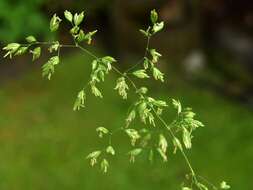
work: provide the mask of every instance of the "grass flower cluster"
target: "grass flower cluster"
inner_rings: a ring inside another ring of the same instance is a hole
[[[143,58],[138,62],[125,71],[120,71],[117,67],[117,60],[111,56],[98,57],[86,48],[83,44],[91,45],[93,38],[97,31],[84,31],[81,26],[82,22],[87,18],[84,12],[74,14],[68,11],[64,11],[64,16],[70,27],[69,32],[73,39],[73,44],[64,44],[58,41],[48,42],[40,42],[33,36],[27,36],[25,44],[11,43],[2,49],[7,52],[3,57],[10,57],[19,56],[28,52],[32,54],[32,60],[34,61],[40,58],[41,54],[42,46],[47,46],[49,52],[52,56],[42,67],[42,76],[50,80],[57,69],[57,65],[61,64],[60,51],[63,48],[75,48],[92,57],[91,67],[91,71],[89,79],[78,93],[72,110],[77,111],[85,107],[89,93],[99,98],[103,98],[103,90],[97,86],[105,81],[107,75],[114,73],[118,75],[118,79],[115,82],[114,89],[123,100],[127,100],[129,92],[135,94],[136,98],[126,114],[125,125],[113,130],[101,126],[95,129],[99,137],[105,140],[104,147],[95,150],[87,155],[86,159],[89,160],[91,166],[99,165],[102,172],[107,173],[110,166],[110,157],[117,155],[117,151],[111,137],[121,132],[127,136],[132,147],[127,154],[129,157],[130,162],[134,163],[140,154],[148,154],[147,159],[152,162],[155,155],[159,156],[163,162],[167,162],[168,158],[169,152],[180,153],[183,157],[189,170],[181,186],[181,190],[191,190],[195,189],[204,190],[212,189],[216,190],[221,189],[230,189],[230,187],[224,180],[217,186],[207,180],[196,172],[193,168],[185,152],[185,149],[191,149],[192,145],[193,133],[198,129],[204,126],[200,121],[195,118],[195,114],[191,108],[182,106],[179,100],[172,99],[164,100],[150,96],[148,87],[144,86],[138,86],[135,81],[138,80],[155,80],[158,82],[164,82],[166,76],[159,68],[159,59],[163,56],[158,51],[150,46],[150,39],[160,32],[164,27],[164,21],[159,21],[159,17],[155,9],[150,12],[150,25],[145,29],[140,30],[147,42]],[[177,116],[169,124],[164,120],[163,111],[172,107],[175,111]],[[58,30],[63,19],[54,14],[50,22],[50,30],[54,32]],[[143,123],[145,127],[141,128],[136,128],[134,124],[135,119]],[[173,147],[172,151],[169,147]]]

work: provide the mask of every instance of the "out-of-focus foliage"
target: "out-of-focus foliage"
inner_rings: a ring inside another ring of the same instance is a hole
[[[102,9],[106,8],[108,5],[112,5],[113,0],[95,0],[97,1],[91,0],[60,0],[62,1],[56,0],[47,0],[47,6],[51,5],[50,6],[49,8],[57,9],[62,8],[60,9],[78,10],[83,10],[85,7],[85,10],[94,11],[101,8]]]
[[[73,10],[74,9],[76,10],[85,8],[87,10],[91,13],[97,9],[103,8],[103,9],[107,7],[109,1],[103,0],[91,1],[93,0],[65,0],[61,1],[55,0],[0,0],[0,26],[1,24],[0,33],[0,37],[1,41],[8,42],[18,40],[24,36],[28,35],[33,34],[37,36],[49,36],[48,25],[48,19],[47,17],[48,13],[53,12],[56,10],[67,9]]]
[[[41,5],[43,4],[44,0],[0,0],[0,22],[1,26],[0,31],[0,37],[1,41],[11,41],[16,40],[25,35],[31,33],[39,35],[43,35],[47,34],[47,19],[40,10]]]

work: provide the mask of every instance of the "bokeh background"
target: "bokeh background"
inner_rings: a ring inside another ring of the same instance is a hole
[[[150,9],[156,8],[162,18],[166,23],[166,29],[150,41],[152,46],[164,55],[159,65],[166,74],[166,83],[150,82],[151,95],[166,98],[179,98],[183,105],[190,106],[198,113],[198,118],[207,126],[195,133],[193,150],[187,152],[194,166],[199,173],[217,184],[222,180],[228,181],[234,189],[253,190],[253,137],[253,34],[253,3],[249,0],[236,1],[228,0],[207,0],[203,1],[173,0],[60,0],[0,0],[0,35],[1,47],[10,42],[22,42],[27,35],[33,35],[42,41],[57,38],[67,43],[71,40],[67,28],[62,27],[57,34],[50,34],[48,24],[51,16],[56,12],[61,16],[65,9],[75,12],[85,10],[87,14],[83,27],[88,30],[99,29],[92,47],[87,47],[99,55],[109,54],[120,60],[118,66],[122,69],[130,67],[143,55],[145,41],[137,29],[144,28],[148,23]],[[122,126],[130,100],[125,102],[120,99],[114,90],[116,75],[109,76],[103,86],[104,100],[88,97],[87,109],[79,112],[72,112],[73,103],[77,93],[89,76],[91,59],[77,51],[68,49],[62,52],[62,61],[51,81],[42,78],[40,67],[49,57],[45,50],[40,61],[32,63],[30,55],[8,60],[0,57],[0,189],[8,190],[102,189],[107,190],[116,189],[127,190],[180,189],[180,184],[188,170],[180,155],[170,155],[168,163],[163,164],[159,161],[152,164],[148,163],[144,156],[139,158],[135,164],[129,164],[126,154],[130,147],[127,138],[123,135],[116,138],[116,151],[122,154],[112,159],[109,174],[105,175],[95,169],[91,169],[85,157],[89,152],[103,145],[103,141],[98,139],[95,128],[101,125],[113,129]],[[173,117],[169,115],[165,118],[169,121]]]

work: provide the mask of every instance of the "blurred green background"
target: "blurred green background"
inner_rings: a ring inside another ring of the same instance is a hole
[[[99,55],[109,54],[120,60],[117,66],[124,70],[134,64],[143,54],[145,43],[138,31],[146,25],[150,10],[156,8],[166,24],[166,29],[151,41],[151,45],[164,55],[159,66],[166,72],[166,82],[162,84],[154,81],[149,83],[152,96],[166,98],[174,97],[180,99],[183,105],[193,107],[199,118],[206,126],[195,133],[193,148],[188,154],[193,165],[199,173],[217,184],[222,180],[228,181],[234,189],[252,190],[253,166],[252,162],[253,152],[253,100],[253,45],[252,41],[253,9],[251,1],[234,2],[213,0],[202,1],[166,0],[141,0],[137,1],[103,0],[96,1],[86,0],[0,0],[0,36],[1,46],[12,41],[22,42],[25,36],[33,34],[41,40],[50,40],[57,37],[68,44],[70,40],[67,29],[62,27],[57,35],[50,34],[48,25],[50,17],[56,12],[61,16],[64,10],[77,11],[86,10],[88,16],[83,27],[89,30],[95,29],[99,30],[93,47],[87,47]],[[123,102],[113,90],[117,76],[111,74],[102,86],[104,94],[103,100],[88,96],[87,109],[73,113],[72,108],[77,92],[89,77],[91,59],[75,50],[64,50],[62,54],[62,61],[50,82],[42,78],[40,67],[48,58],[48,53],[44,51],[41,61],[32,64],[30,55],[9,60],[1,58],[0,121],[0,189],[20,190],[87,189],[120,189],[125,190],[180,189],[180,184],[188,170],[180,155],[169,155],[169,161],[165,164],[159,161],[149,164],[144,155],[138,158],[136,164],[129,164],[126,153],[130,148],[128,140],[124,135],[115,138],[115,150],[121,154],[112,159],[109,173],[105,175],[95,169],[91,168],[85,158],[88,153],[103,145],[103,141],[97,138],[95,128],[101,125],[113,129],[123,126],[127,111],[132,99]],[[169,112],[165,120],[172,121],[173,115]]]

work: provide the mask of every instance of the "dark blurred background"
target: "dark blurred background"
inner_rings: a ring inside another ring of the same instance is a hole
[[[167,74],[165,84],[150,83],[154,96],[179,98],[185,106],[192,106],[206,126],[195,134],[193,150],[189,154],[194,166],[202,175],[216,183],[226,179],[232,185],[233,189],[252,190],[253,166],[252,162],[253,152],[253,111],[253,1],[247,0],[236,1],[228,0],[133,0],[127,1],[114,0],[0,0],[0,34],[1,48],[8,42],[22,42],[26,36],[33,35],[41,41],[51,40],[57,38],[66,43],[72,42],[65,22],[56,35],[49,32],[49,20],[55,12],[62,18],[64,10],[75,12],[86,11],[86,16],[83,28],[89,30],[99,29],[92,46],[88,48],[100,55],[110,54],[119,60],[119,68],[124,69],[135,64],[144,53],[145,40],[138,30],[149,25],[149,11],[155,8],[166,25],[165,29],[151,40],[151,46],[157,49],[163,55],[159,67]],[[122,125],[128,107],[131,101],[122,102],[113,89],[117,76],[110,76],[104,86],[105,99],[101,101],[90,96],[86,110],[77,113],[72,111],[72,105],[77,92],[88,78],[91,59],[75,50],[69,49],[63,51],[63,61],[50,82],[41,78],[40,68],[50,55],[44,50],[40,62],[32,63],[31,56],[18,57],[14,60],[0,59],[0,87],[0,189],[22,190],[43,189],[139,189],[178,189],[187,169],[179,155],[171,155],[169,162],[165,164],[158,162],[150,164],[142,159],[138,160],[136,165],[129,165],[125,153],[129,149],[126,139],[119,137],[117,142],[124,145],[115,148],[124,155],[112,160],[111,169],[108,175],[102,175],[96,170],[91,169],[85,159],[87,153],[104,143],[96,138],[95,129],[99,124],[109,128],[116,128]],[[167,121],[173,118],[168,113]],[[5,53],[1,51],[1,57]]]

